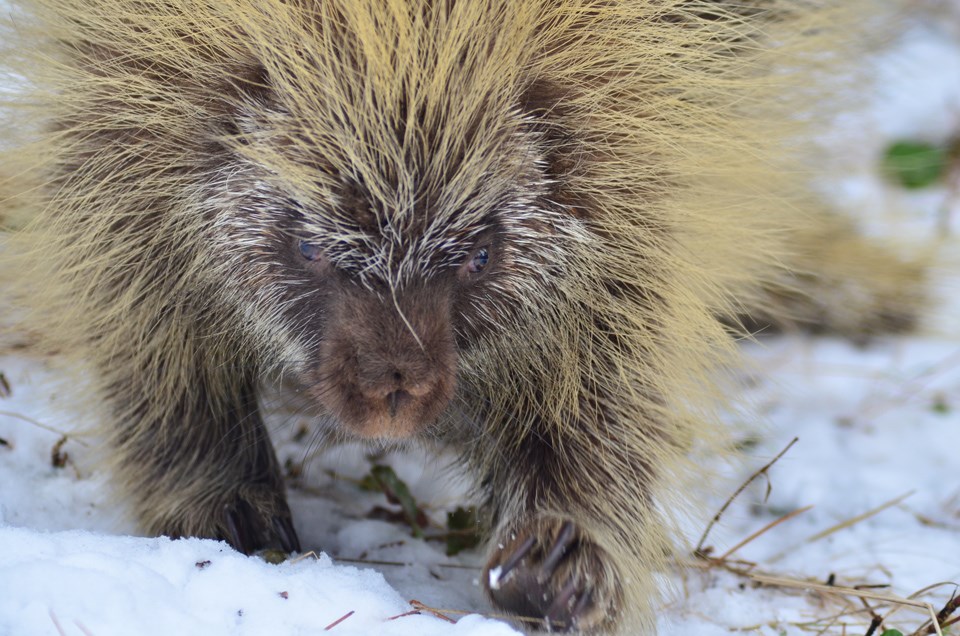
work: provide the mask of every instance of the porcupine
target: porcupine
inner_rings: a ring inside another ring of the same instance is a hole
[[[697,469],[686,457],[692,447],[718,450],[723,437],[716,425],[717,370],[733,358],[730,319],[752,303],[764,321],[823,322],[851,332],[909,324],[920,271],[860,242],[847,226],[817,214],[799,223],[772,193],[792,189],[773,152],[786,128],[762,116],[776,89],[765,71],[764,25],[795,19],[787,2],[729,3],[687,0],[360,0],[17,0],[6,30],[5,69],[21,73],[4,129],[28,140],[2,154],[4,172],[22,182],[13,197],[23,224],[5,241],[32,333],[98,379],[96,395],[108,406],[108,447],[115,478],[147,532],[220,538],[246,553],[271,544],[292,552],[300,548],[258,402],[261,383],[281,375],[344,435],[367,440],[439,440],[459,450],[488,504],[493,545],[483,579],[496,606],[588,632],[649,628],[656,591],[653,574],[671,552],[670,512]],[[801,300],[829,284],[820,257],[842,243],[871,262],[851,279],[864,300],[851,318]]]

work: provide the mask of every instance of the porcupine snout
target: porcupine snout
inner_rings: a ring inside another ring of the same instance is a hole
[[[443,290],[416,288],[385,294],[353,289],[346,293],[335,303],[322,351],[320,377],[315,388],[320,401],[339,421],[346,430],[364,438],[404,438],[416,433],[436,420],[450,402],[455,384],[456,354],[451,322],[449,294]]]

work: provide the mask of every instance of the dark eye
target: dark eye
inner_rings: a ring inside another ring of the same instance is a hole
[[[322,249],[316,244],[301,240],[300,240],[298,245],[301,256],[308,261],[317,261],[323,257]]]
[[[467,264],[467,271],[472,274],[476,274],[482,272],[488,265],[490,257],[490,251],[488,247],[481,247],[474,252],[470,260]]]

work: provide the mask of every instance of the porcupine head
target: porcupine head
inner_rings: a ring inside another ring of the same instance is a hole
[[[288,518],[272,450],[230,435],[260,436],[253,389],[261,379],[280,375],[296,384],[310,409],[346,436],[370,440],[441,439],[458,446],[490,502],[495,548],[484,577],[496,604],[570,627],[629,625],[631,612],[650,618],[655,596],[651,572],[670,550],[666,522],[652,500],[658,483],[678,484],[689,448],[717,437],[702,406],[714,396],[711,373],[732,345],[715,316],[728,310],[732,292],[777,255],[771,231],[781,219],[758,193],[783,177],[749,143],[778,133],[734,114],[746,82],[734,44],[747,50],[760,31],[716,3],[564,0],[507,1],[257,0],[253,2],[45,0],[15,3],[5,63],[31,78],[10,120],[36,138],[3,156],[4,174],[30,175],[17,200],[30,213],[7,247],[27,264],[18,269],[31,326],[54,348],[94,368],[110,409],[115,469],[144,526],[151,532],[223,537],[248,548],[236,517],[219,513],[238,498],[257,516]],[[715,187],[692,193],[686,174]]]

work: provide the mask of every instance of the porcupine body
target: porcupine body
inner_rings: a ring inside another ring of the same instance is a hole
[[[819,281],[820,254],[842,239],[860,245],[847,229],[814,216],[797,273],[784,269],[798,224],[770,192],[791,189],[770,148],[786,134],[762,114],[775,97],[760,44],[768,18],[788,24],[793,12],[769,1],[751,5],[673,0],[249,0],[25,0],[13,3],[5,66],[29,77],[5,112],[9,131],[28,140],[2,155],[2,173],[15,176],[19,226],[6,241],[30,330],[98,379],[96,395],[109,409],[108,442],[116,480],[148,532],[222,538],[246,552],[268,545],[298,549],[276,459],[258,411],[258,388],[278,375],[298,385],[301,399],[343,436],[373,440],[438,440],[459,449],[488,501],[494,540],[484,579],[494,602],[509,611],[546,618],[554,628],[634,631],[649,624],[656,592],[652,574],[671,550],[670,511],[696,471],[686,457],[690,448],[720,449],[722,437],[714,423],[717,369],[729,361],[734,341],[717,316],[736,315],[751,297],[777,298],[781,312],[764,305],[763,319],[835,322],[846,330],[900,325],[911,317],[895,303],[920,275],[906,267],[903,284],[868,267],[856,281],[866,300],[852,318],[805,312],[805,281]]]

